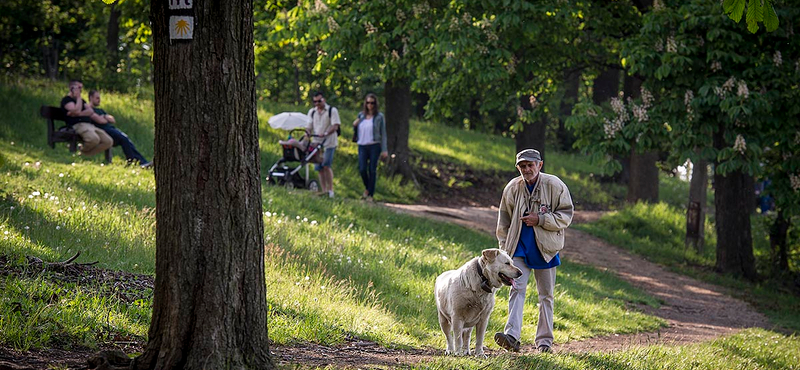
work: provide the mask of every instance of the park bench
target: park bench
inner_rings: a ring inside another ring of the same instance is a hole
[[[41,106],[40,111],[41,116],[47,120],[47,143],[51,148],[55,148],[55,144],[61,142],[69,143],[69,152],[77,152],[77,144],[82,141],[81,137],[71,128],[69,128],[65,125],[56,130],[54,121],[60,121],[64,122],[66,119],[66,114],[62,108],[51,106]],[[105,159],[107,163],[112,163],[112,150],[110,148],[105,151]]]

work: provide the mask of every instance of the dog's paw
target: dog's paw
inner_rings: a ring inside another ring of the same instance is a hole
[[[474,354],[474,356],[481,359],[485,359],[488,358],[488,355],[482,350],[478,351],[477,350]]]

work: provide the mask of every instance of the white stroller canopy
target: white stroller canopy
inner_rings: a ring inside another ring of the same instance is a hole
[[[275,115],[269,118],[268,123],[272,128],[286,130],[288,131],[297,128],[305,128],[311,123],[311,119],[307,114],[299,112],[284,112]]]

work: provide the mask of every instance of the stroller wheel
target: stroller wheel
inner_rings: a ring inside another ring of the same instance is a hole
[[[284,185],[286,190],[291,190],[295,189],[295,184],[291,181],[286,181]]]
[[[320,188],[318,181],[314,180],[310,180],[308,184],[308,190],[310,190],[312,192],[319,192]]]

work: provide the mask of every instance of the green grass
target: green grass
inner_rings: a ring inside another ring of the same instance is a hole
[[[390,347],[445,347],[439,330],[432,290],[435,277],[444,270],[456,268],[482,250],[497,245],[493,237],[457,226],[397,214],[381,206],[355,201],[362,189],[355,170],[356,146],[344,140],[336,159],[337,200],[321,199],[301,190],[289,191],[271,186],[263,186],[269,337],[278,344],[310,342],[335,345],[350,337],[369,339]],[[99,261],[98,267],[147,274],[154,274],[155,201],[153,172],[124,166],[118,150],[113,165],[103,165],[100,158],[84,158],[70,154],[62,145],[53,150],[44,145],[44,121],[37,115],[40,104],[56,104],[62,95],[61,86],[35,80],[0,85],[0,102],[19,107],[0,119],[0,254],[10,256],[13,265],[22,268],[25,256],[36,256],[48,261],[61,261],[81,250],[80,262]],[[96,287],[53,283],[45,276],[5,275],[0,292],[0,344],[20,349],[79,346],[96,347],[117,336],[143,340],[149,325],[150,299],[128,304]],[[442,358],[424,368],[515,368],[522,367],[635,369],[646,368],[752,368],[754,363],[764,368],[787,368],[798,351],[797,339],[755,329],[709,343],[676,347],[655,346],[611,354],[499,357],[488,360]],[[664,326],[664,321],[632,308],[642,304],[658,308],[659,302],[609,273],[567,262],[559,270],[556,289],[555,336],[558,343],[601,335],[652,331]],[[513,144],[506,139],[445,130],[437,125],[414,121],[412,125],[412,148],[417,155],[490,171],[513,170]],[[616,229],[625,224],[632,238],[618,240],[668,261],[679,260],[702,266],[713,260],[710,256],[665,250],[653,252],[659,242],[639,243],[648,238],[682,243],[680,213],[666,206],[654,210],[625,208],[598,223],[596,229]],[[580,157],[551,153],[549,171],[565,179],[580,203],[611,206],[619,196],[620,188],[609,190],[591,179],[592,169]],[[143,91],[141,97],[104,93],[105,108],[121,120],[119,127],[130,133],[145,155],[152,158],[152,102]],[[261,104],[259,111],[263,171],[280,156],[277,143],[286,133],[267,129],[266,118],[280,111],[306,111],[291,105]],[[376,199],[412,203],[419,194],[412,186],[382,176]],[[522,341],[532,343],[537,315],[535,294],[528,295]],[[507,288],[497,294],[496,312],[491,315],[489,332],[501,330],[507,313]],[[789,320],[796,311],[782,302],[793,298],[775,294],[774,316]],[[497,157],[457,156],[460,151],[474,153],[481,148],[497,149]],[[356,112],[342,109],[343,122],[351,122]],[[353,129],[345,123],[342,138],[349,137]],[[453,140],[436,141],[451,133]],[[447,149],[451,142],[461,148]]]
[[[390,346],[444,346],[438,325],[432,291],[434,278],[444,270],[456,268],[486,248],[497,245],[493,237],[457,226],[397,214],[386,208],[346,199],[360,194],[360,186],[348,185],[348,181],[359,181],[355,173],[355,146],[344,142],[337,156],[338,179],[337,200],[321,199],[301,190],[289,191],[277,187],[263,186],[270,334],[275,343],[312,342],[331,344],[341,343],[347,335],[365,338]],[[81,250],[81,261],[99,261],[100,267],[137,273],[153,274],[155,249],[154,179],[152,172],[124,166],[121,160],[104,166],[99,158],[84,158],[68,153],[62,146],[53,150],[44,145],[43,121],[36,113],[39,105],[59,100],[59,87],[45,83],[2,87],[0,98],[9,99],[14,94],[16,102],[32,113],[18,117],[11,115],[0,119],[0,152],[3,156],[0,210],[1,252],[17,260],[27,255],[58,262]],[[665,322],[628,308],[640,303],[657,307],[658,302],[606,272],[567,263],[559,270],[556,340],[561,342],[605,334],[656,330]],[[106,108],[121,118],[120,128],[140,127],[141,143],[152,139],[152,121],[141,102],[131,97],[105,93]],[[276,111],[302,110],[292,106],[260,107],[263,166],[269,166],[279,156],[276,141],[286,134],[266,128],[266,119]],[[36,324],[27,333],[32,338],[44,338],[28,345],[35,348],[73,341],[74,336]],[[417,194],[407,185],[386,181],[381,195],[386,200],[412,201]],[[498,310],[492,317],[491,330],[500,330],[504,324],[508,290],[498,293]],[[535,295],[530,295],[523,340],[532,342],[536,315]],[[149,317],[135,316],[124,333],[145,335],[132,327],[147,327]],[[81,320],[69,311],[57,311],[43,321]],[[0,327],[0,341],[10,346],[29,346],[3,336],[9,331]],[[122,303],[108,297],[101,302],[109,312]],[[81,295],[82,288],[66,286],[67,294]],[[33,303],[23,302],[27,313],[37,310]],[[354,118],[353,111],[343,111],[344,122]],[[90,332],[98,329],[87,322],[83,330]],[[43,284],[26,281],[32,290]],[[140,144],[147,155],[153,147]],[[82,345],[92,345],[91,338],[81,340]]]
[[[748,329],[737,334],[704,343],[682,346],[658,345],[634,347],[623,351],[603,353],[543,355],[539,354],[526,356],[503,355],[486,359],[442,357],[430,363],[424,363],[410,368],[417,370],[431,370],[458,369],[467,370],[490,369],[542,369],[565,370],[700,370],[735,369],[747,370],[758,369],[793,370],[800,369],[800,338],[793,336],[785,336],[759,329]]]

